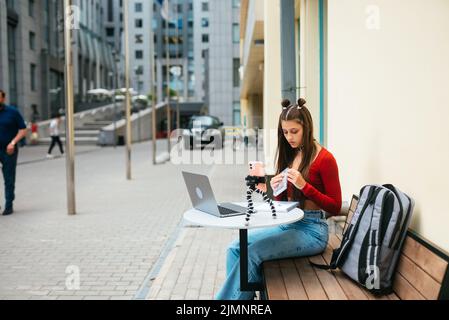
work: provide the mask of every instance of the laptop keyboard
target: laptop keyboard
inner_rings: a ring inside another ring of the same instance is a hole
[[[218,206],[219,212],[223,215],[227,215],[237,213],[237,211],[229,209],[224,207]]]

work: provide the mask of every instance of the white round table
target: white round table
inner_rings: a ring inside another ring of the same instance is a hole
[[[237,216],[222,218],[194,209],[186,211],[183,216],[184,220],[196,226],[229,229],[237,229],[241,232],[239,233],[240,247],[240,283],[241,291],[258,291],[262,290],[261,284],[248,282],[248,229],[265,228],[294,223],[303,219],[304,213],[302,209],[296,208],[288,212],[277,212],[277,219],[273,219],[271,211],[261,211],[252,215],[248,226],[246,226],[246,214]],[[243,206],[247,205],[243,203],[234,203]]]
[[[230,217],[222,218],[194,209],[190,209],[184,213],[184,219],[194,225],[206,227],[230,229],[250,229],[271,227],[280,225],[293,223],[303,219],[304,213],[301,209],[297,208],[287,212],[278,212],[275,220],[270,211],[258,212],[252,215],[248,226],[245,225],[245,221],[246,215],[242,215]],[[239,202],[238,205],[242,205]]]

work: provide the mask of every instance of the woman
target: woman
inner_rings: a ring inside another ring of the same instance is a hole
[[[333,155],[318,143],[313,137],[313,121],[304,99],[299,99],[296,104],[292,104],[287,100],[282,101],[282,112],[280,116],[278,128],[277,174],[271,181],[271,186],[274,190],[282,180],[283,176],[281,172],[288,167],[288,189],[274,199],[280,201],[296,201],[300,203],[299,207],[305,211],[304,219],[292,224],[258,230],[251,230],[248,234],[248,273],[249,282],[261,282],[261,266],[264,261],[284,258],[316,255],[321,253],[325,250],[328,240],[328,226],[325,219],[325,212],[334,215],[338,215],[341,208],[341,190],[337,164]],[[220,300],[245,300],[254,298],[255,292],[240,292],[240,253],[238,239],[228,247],[226,268],[227,278],[216,298]]]

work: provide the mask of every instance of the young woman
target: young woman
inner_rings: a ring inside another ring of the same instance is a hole
[[[325,219],[325,212],[334,215],[338,215],[341,209],[341,190],[337,164],[333,155],[315,140],[313,134],[313,121],[304,99],[299,99],[297,103],[292,104],[287,100],[282,101],[282,112],[280,116],[278,128],[277,174],[271,181],[271,187],[276,189],[283,177],[280,173],[288,167],[288,186],[286,191],[274,199],[280,201],[296,201],[300,203],[299,207],[305,211],[304,219],[292,224],[257,230],[251,230],[248,234],[248,269],[250,282],[261,282],[261,264],[265,261],[292,257],[309,256],[320,254],[326,247],[328,240],[328,226]],[[237,300],[254,299],[255,292],[240,292],[239,240],[235,240],[228,248],[226,269],[227,278],[216,298],[220,300]]]

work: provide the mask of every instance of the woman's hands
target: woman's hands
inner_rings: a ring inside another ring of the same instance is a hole
[[[307,182],[305,180],[300,172],[294,169],[289,169],[288,174],[288,181],[294,185],[294,186],[300,190],[302,190],[305,186]]]
[[[305,187],[306,183],[307,183],[300,172],[294,169],[289,169],[287,178],[288,182],[292,183],[295,187],[301,190]],[[271,187],[273,190],[277,188],[279,184],[283,179],[283,174],[279,174],[271,179],[270,183]]]
[[[283,174],[280,174],[276,176],[271,179],[270,182],[271,187],[273,190],[277,188],[279,184],[283,179]]]

